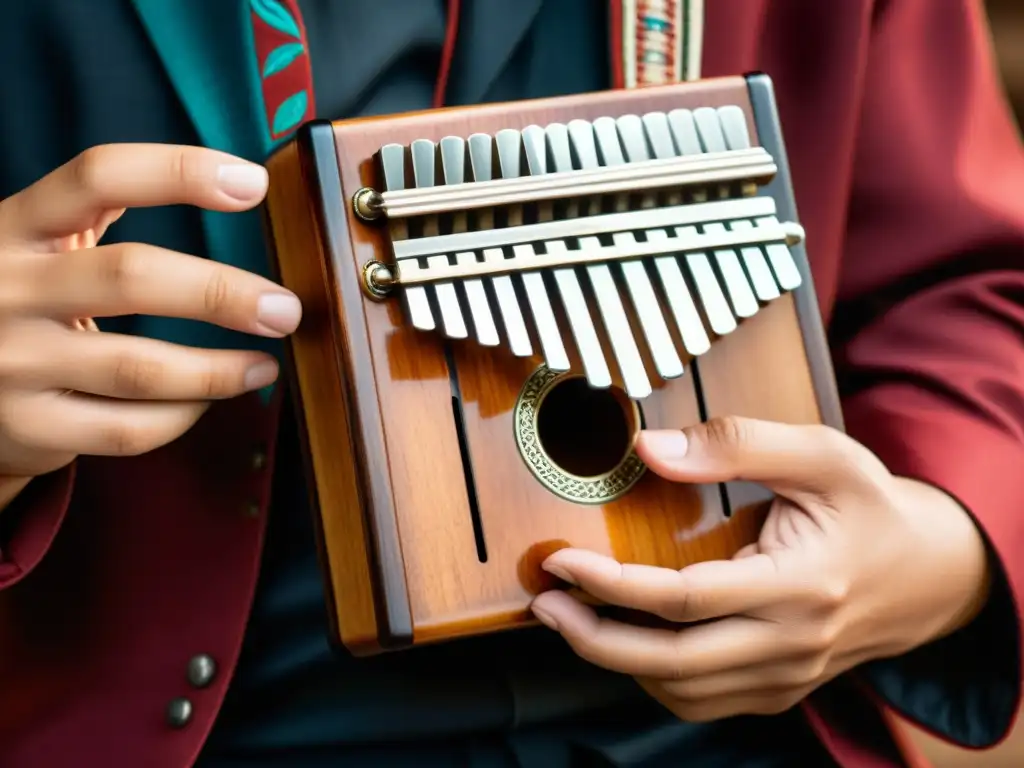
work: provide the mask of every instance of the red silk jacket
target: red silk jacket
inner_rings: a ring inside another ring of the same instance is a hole
[[[1019,688],[1019,606],[1024,577],[1024,156],[997,82],[980,2],[973,0],[714,0],[706,5],[703,70],[706,77],[764,70],[774,81],[822,313],[828,319],[849,432],[879,454],[894,473],[923,479],[948,491],[970,510],[990,542],[1009,588],[1004,640],[1012,637],[1008,711],[1016,711]],[[0,765],[10,768],[116,765],[179,768],[194,761],[219,709],[237,659],[259,569],[280,401],[265,405],[254,395],[216,405],[188,435],[163,449],[131,459],[82,458],[66,469],[39,479],[3,514],[0,562]],[[958,698],[952,689],[940,697],[935,718],[869,677],[845,702],[811,697],[804,709],[840,764],[849,768],[893,766],[857,737],[857,707],[875,707],[891,720],[886,699],[951,740],[981,745],[995,741],[1010,728],[1009,716],[989,725],[989,737],[963,724],[985,709],[984,692]],[[201,687],[191,686],[185,670],[196,654],[209,654],[219,664],[215,677]],[[164,722],[167,702],[187,696],[195,712],[187,728],[173,729]],[[996,653],[981,634],[972,652],[980,656]],[[940,684],[947,669],[931,669]]]

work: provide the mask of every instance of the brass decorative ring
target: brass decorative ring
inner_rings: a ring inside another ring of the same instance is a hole
[[[544,449],[539,438],[537,424],[540,407],[548,393],[560,382],[578,375],[553,371],[542,365],[526,380],[515,405],[513,417],[514,435],[519,452],[527,467],[540,483],[557,496],[575,503],[597,505],[613,501],[628,492],[646,472],[646,466],[631,448],[617,465],[609,471],[595,477],[581,477],[567,472],[553,462]]]

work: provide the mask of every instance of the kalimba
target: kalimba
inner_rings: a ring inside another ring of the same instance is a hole
[[[309,125],[267,162],[271,179],[265,218],[280,280],[304,302],[304,321],[289,346],[334,632],[353,653],[362,654],[528,625],[532,596],[558,584],[539,567],[546,556],[564,546],[588,548],[627,562],[678,568],[697,561],[729,557],[757,537],[771,495],[744,482],[704,487],[668,482],[647,471],[632,448],[641,428],[677,428],[728,414],[787,422],[841,424],[834,380],[802,243],[771,84],[764,74],[652,88]]]

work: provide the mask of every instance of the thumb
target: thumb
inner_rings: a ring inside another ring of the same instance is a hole
[[[692,483],[715,483],[742,480],[758,483],[797,503],[810,497],[832,497],[847,490],[855,490],[863,485],[866,449],[838,431],[819,425],[799,426],[735,417],[723,417],[680,430],[645,430],[639,436],[635,451],[652,472],[672,481]]]

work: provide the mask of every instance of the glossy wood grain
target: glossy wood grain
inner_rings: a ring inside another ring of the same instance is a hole
[[[379,647],[379,630],[375,608],[375,576],[371,576],[369,537],[365,515],[367,477],[381,456],[367,455],[366,445],[359,446],[350,386],[374,387],[373,383],[356,379],[355,368],[366,370],[367,350],[365,343],[346,344],[349,318],[344,314],[339,281],[334,278],[333,245],[309,191],[316,186],[311,148],[292,142],[269,161],[270,185],[265,209],[268,237],[274,249],[279,280],[302,299],[304,316],[300,327],[289,343],[291,384],[300,412],[298,420],[303,433],[304,456],[319,535],[321,562],[328,582],[329,612],[335,634],[355,651]],[[365,328],[356,328],[355,335],[365,337]]]
[[[513,410],[523,384],[542,360],[514,358],[504,346],[489,350],[470,342],[445,342],[439,334],[418,332],[407,325],[398,301],[373,302],[358,292],[362,265],[373,259],[389,260],[385,230],[356,220],[348,202],[359,187],[378,183],[371,157],[382,144],[457,136],[609,115],[736,104],[747,112],[751,136],[757,135],[744,78],[733,78],[678,86],[335,123],[327,150],[324,126],[307,128],[299,140],[270,161],[269,231],[284,284],[299,294],[308,310],[292,347],[332,605],[340,641],[358,653],[516,627],[530,621],[528,604],[536,592],[554,585],[538,566],[546,555],[562,546],[585,547],[625,561],[679,568],[696,561],[727,557],[756,538],[765,510],[765,493],[668,483],[648,472],[626,495],[601,505],[581,505],[552,494],[528,470],[513,439]],[[819,419],[795,302],[783,298],[725,338],[715,340],[713,350],[681,378],[661,385],[642,405],[646,427],[676,428],[700,421],[700,399],[711,414],[735,413],[803,424]],[[482,531],[484,559],[474,521],[475,511]]]

